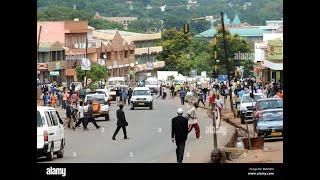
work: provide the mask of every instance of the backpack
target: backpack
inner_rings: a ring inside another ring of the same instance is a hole
[[[93,101],[92,104],[93,113],[95,113],[99,112],[100,108],[100,103],[96,101]]]

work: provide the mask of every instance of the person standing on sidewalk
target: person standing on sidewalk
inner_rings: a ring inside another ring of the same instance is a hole
[[[188,133],[190,133],[191,132],[194,127],[195,129],[196,138],[198,139],[203,138],[200,135],[200,129],[196,114],[196,110],[199,106],[199,104],[198,103],[194,103],[194,107],[191,108],[187,113],[190,119],[191,119],[190,122]]]
[[[172,127],[171,136],[173,144],[175,142],[177,147],[176,152],[177,161],[178,163],[182,163],[184,154],[185,144],[188,134],[188,119],[182,116],[183,112],[183,109],[181,108],[180,107],[177,111],[178,115],[172,119]]]
[[[181,101],[181,105],[185,105],[184,104],[186,93],[184,89],[185,88],[182,88],[179,93]]]
[[[99,124],[98,126],[94,117],[93,112],[92,101],[90,101],[88,108],[86,126],[87,128],[88,123],[91,122],[93,123],[97,130],[98,129],[100,128]],[[87,129],[86,127],[85,129]]]
[[[116,113],[117,117],[117,127],[112,137],[112,140],[116,140],[115,138],[120,129],[121,128],[122,128],[124,136],[124,139],[130,139],[127,136],[126,130],[126,126],[128,126],[128,122],[126,120],[125,115],[123,111],[123,105],[121,104],[120,103],[119,108]]]

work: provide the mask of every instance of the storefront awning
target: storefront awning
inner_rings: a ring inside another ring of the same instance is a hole
[[[274,70],[283,70],[283,63],[274,63],[270,61],[264,60],[265,61],[261,61],[261,65],[264,67]]]

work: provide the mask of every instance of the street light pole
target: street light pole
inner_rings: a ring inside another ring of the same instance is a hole
[[[228,58],[227,49],[227,44],[225,34],[225,29],[223,16],[223,12],[219,13],[221,14],[222,32],[223,33],[224,49],[225,57],[227,73],[228,82],[230,90],[229,92],[230,98],[230,102],[231,110],[234,116],[235,118],[236,116],[236,115],[234,111],[233,104],[232,94],[231,90],[230,86],[231,88],[230,79],[230,70]]]

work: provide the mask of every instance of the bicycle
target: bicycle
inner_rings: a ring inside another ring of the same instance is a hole
[[[215,112],[214,115],[215,113],[215,118],[216,128],[218,129],[220,127],[221,119],[221,115],[219,109],[215,103],[215,107],[214,105],[215,109],[213,111],[213,104],[211,103],[210,102],[209,107],[207,110],[207,114],[210,119],[214,118],[213,117],[213,112]]]

